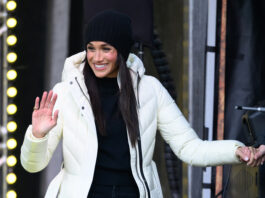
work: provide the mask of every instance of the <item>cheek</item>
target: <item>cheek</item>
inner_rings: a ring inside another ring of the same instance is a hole
[[[107,59],[110,60],[108,61],[114,63],[116,66],[117,57],[117,53],[111,53],[107,55]]]

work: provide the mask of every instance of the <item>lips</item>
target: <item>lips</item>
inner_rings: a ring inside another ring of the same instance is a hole
[[[97,70],[101,70],[105,69],[107,64],[94,64],[94,65]]]

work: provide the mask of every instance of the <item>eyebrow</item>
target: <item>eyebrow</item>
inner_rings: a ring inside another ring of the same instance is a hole
[[[111,45],[106,43],[107,44],[103,44],[99,46],[105,47],[107,46],[111,46]],[[89,42],[88,45],[90,45],[95,46],[93,44]]]

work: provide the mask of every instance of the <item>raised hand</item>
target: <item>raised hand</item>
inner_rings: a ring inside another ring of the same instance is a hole
[[[57,94],[53,94],[53,91],[48,92],[50,93],[45,92],[43,93],[42,98],[40,103],[39,104],[40,98],[38,97],[36,98],[35,103],[34,110],[32,116],[32,132],[35,137],[40,138],[44,137],[52,128],[56,126],[57,122],[58,116],[59,111],[57,109],[54,113],[54,117],[52,114],[55,103],[57,99]]]

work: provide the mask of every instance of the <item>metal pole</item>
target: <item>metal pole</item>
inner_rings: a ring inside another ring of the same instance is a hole
[[[8,138],[8,134],[5,127],[7,124],[7,119],[8,119],[6,111],[7,103],[8,103],[7,96],[6,92],[8,84],[6,75],[8,67],[7,59],[6,59],[8,48],[6,43],[7,35],[6,21],[7,19],[6,0],[2,0],[0,4],[1,6],[1,12],[3,13],[1,19],[2,19],[1,23],[4,28],[3,27],[4,30],[1,36],[2,52],[2,58],[1,56],[2,61],[1,65],[2,75],[2,95],[2,118],[1,129],[2,141],[3,145],[7,145],[6,144]],[[6,198],[7,188],[6,178],[7,172],[7,167],[6,160],[8,152],[7,147],[3,146],[2,154],[1,158],[4,159],[4,163],[2,165],[2,198]]]

